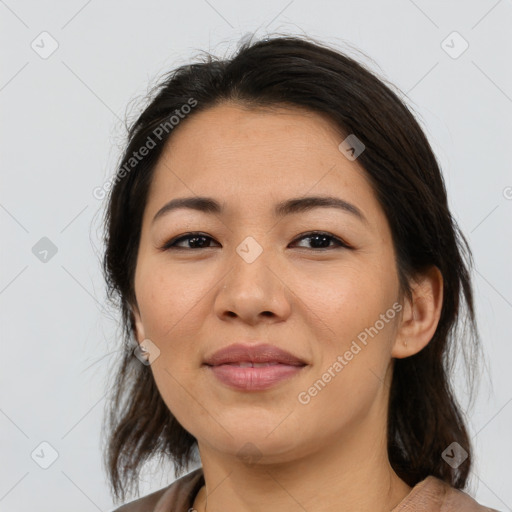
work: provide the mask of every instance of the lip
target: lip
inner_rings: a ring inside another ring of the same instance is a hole
[[[240,344],[234,344],[219,350],[205,360],[204,366],[221,382],[228,386],[239,390],[250,391],[260,391],[271,387],[299,373],[308,363],[286,351],[275,346],[266,344],[253,346]],[[254,368],[253,364],[260,365]]]
[[[237,344],[233,344],[217,351],[205,359],[204,364],[211,366],[216,366],[224,364],[229,364],[246,362],[259,363],[278,363],[293,366],[304,366],[306,362],[288,352],[273,345],[267,344],[253,345]]]

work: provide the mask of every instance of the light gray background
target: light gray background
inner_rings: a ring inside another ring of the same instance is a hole
[[[99,265],[102,203],[91,195],[113,172],[124,137],[123,122],[128,105],[163,73],[186,61],[203,49],[219,55],[230,54],[244,34],[306,34],[344,49],[406,92],[406,100],[416,111],[442,165],[454,214],[472,246],[476,264],[474,281],[479,321],[486,357],[480,394],[470,418],[477,459],[469,490],[480,502],[503,511],[512,509],[512,371],[512,343],[509,324],[512,313],[511,255],[512,179],[510,152],[512,129],[512,4],[511,0],[459,1],[275,1],[193,0],[189,2],[75,0],[66,2],[0,0],[2,64],[0,81],[2,176],[0,193],[1,251],[0,303],[2,345],[0,415],[1,442],[0,511],[70,511],[69,502],[75,512],[113,509],[101,463],[100,428],[103,413],[106,379],[115,361],[118,344],[112,312],[105,308],[104,286]],[[169,470],[142,475],[144,494],[165,486],[174,478]],[[42,237],[48,237],[59,251],[44,263],[31,250]],[[43,463],[52,453],[42,442],[48,442],[59,454],[49,469],[42,469],[31,456]],[[31,47],[32,41],[40,53],[51,49],[51,39],[39,35],[46,30],[59,46],[46,60]],[[456,30],[470,46],[455,59],[444,50],[459,53],[462,41],[447,37]],[[359,56],[350,46],[363,50],[372,60]]]

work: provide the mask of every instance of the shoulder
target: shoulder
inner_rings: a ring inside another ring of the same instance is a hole
[[[414,486],[409,494],[392,512],[422,511],[427,512],[500,512],[480,504],[466,492],[453,487],[446,482],[434,476],[429,476]]]
[[[171,505],[173,510],[180,512],[183,508],[187,511],[189,503],[193,502],[195,495],[203,484],[204,480],[202,468],[198,468],[176,480],[168,486],[157,491],[123,505],[111,511],[114,512],[156,512],[160,510],[168,510]]]
[[[441,510],[443,512],[457,511],[461,510],[465,512],[499,512],[496,510],[490,508],[479,503],[467,493],[461,490],[454,488],[442,480],[439,480],[440,484],[445,488],[444,500]]]
[[[156,505],[163,495],[173,484],[169,486],[135,500],[123,505],[120,507],[113,510],[112,512],[151,512],[155,509]]]

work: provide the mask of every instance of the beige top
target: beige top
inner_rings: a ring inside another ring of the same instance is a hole
[[[454,488],[445,482],[433,476],[429,476],[414,486],[409,494],[390,512],[498,512],[498,511],[478,504],[474,499],[464,492]],[[160,490],[115,509],[113,512],[188,512],[193,505],[194,500],[200,489],[204,484],[204,475],[201,467],[180,478],[168,486]]]

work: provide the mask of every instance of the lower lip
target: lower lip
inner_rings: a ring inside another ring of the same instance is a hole
[[[265,390],[284,380],[289,378],[299,373],[304,366],[296,366],[284,364],[271,365],[262,367],[243,367],[227,364],[215,366],[208,366],[218,380],[229,386],[240,390],[253,391]]]

